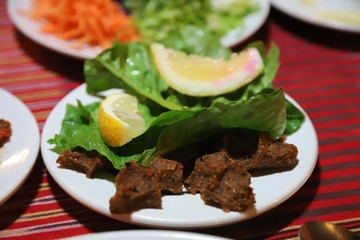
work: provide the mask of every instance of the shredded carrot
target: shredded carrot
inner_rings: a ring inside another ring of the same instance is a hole
[[[84,44],[91,45],[100,46],[104,49],[110,47],[113,41],[117,40],[124,43],[140,40],[140,36],[132,23],[131,19],[127,15],[115,1],[111,0],[32,0],[31,10],[27,13],[32,19],[45,22],[41,28],[41,32],[51,33],[65,40],[74,40],[74,47],[81,48]]]

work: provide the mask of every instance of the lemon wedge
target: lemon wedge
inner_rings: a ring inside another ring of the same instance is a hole
[[[169,49],[158,43],[152,43],[151,48],[152,56],[156,67],[160,75],[170,87],[183,94],[200,97],[205,96],[215,96],[231,92],[245,85],[253,80],[262,72],[264,65],[260,54],[256,48],[249,48],[237,53],[233,53],[229,60],[221,59],[217,59],[195,55],[189,55],[183,52]]]
[[[124,93],[113,93],[105,98],[101,103],[99,108],[98,117],[98,123],[100,131],[101,136],[104,142],[108,145],[112,147],[119,147],[124,145],[129,142],[134,138],[142,134],[145,130],[146,125],[144,119],[141,115],[138,108],[138,102],[137,98],[131,95]]]

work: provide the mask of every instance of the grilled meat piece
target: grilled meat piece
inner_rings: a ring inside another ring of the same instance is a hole
[[[152,162],[148,167],[143,167],[134,162],[132,162],[120,170],[115,180],[116,190],[116,194],[110,199],[110,211],[113,213],[126,213],[135,211],[144,208],[162,208],[161,191],[168,191],[177,194],[182,193],[182,180],[183,166],[179,163],[173,160],[166,159],[159,157],[155,157]]]
[[[222,173],[214,175],[210,180],[207,188],[200,192],[201,197],[204,202],[209,205],[213,205],[222,208],[224,212],[235,211],[241,212],[253,206],[255,202],[255,198],[253,190],[250,186],[250,175],[247,171],[244,165],[239,161],[231,159],[226,165],[226,167]]]
[[[153,170],[158,183],[161,190],[166,191],[173,192],[171,193],[179,194],[183,192],[183,185],[182,181],[183,169],[183,165],[176,161],[167,159],[158,156],[153,159],[153,160],[149,166],[150,169]]]
[[[250,175],[241,161],[231,159],[225,152],[218,152],[213,154],[208,154],[196,160],[194,169],[190,176],[185,180],[185,187],[193,194],[200,192],[201,199],[207,204],[216,206],[222,208],[224,212],[233,211],[244,211],[255,204],[255,199],[252,188],[250,187],[251,179]]]
[[[208,154],[202,153],[196,160],[182,161],[181,155],[177,156],[179,161],[167,159],[159,156],[155,157],[148,167],[141,166],[135,162],[128,163],[123,169],[119,171],[115,179],[116,193],[110,200],[110,213],[128,213],[147,208],[162,208],[162,191],[178,194],[183,193],[183,186],[192,194],[200,193],[200,197],[207,204],[221,208],[224,212],[233,211],[241,212],[255,205],[255,197],[251,185],[251,176],[248,171],[255,169],[292,167],[296,165],[297,149],[294,145],[286,143],[284,137],[274,140],[267,134],[251,134],[246,133],[242,134],[227,134],[219,141],[211,142],[202,149],[207,153],[211,149],[217,149],[215,153]],[[95,152],[87,152],[81,149],[78,151],[63,151],[56,161],[63,167],[85,172],[88,177],[92,177],[97,170],[112,167],[110,162]]]
[[[99,152],[94,151],[86,152],[88,151],[79,152],[81,151],[76,151],[64,150],[59,156],[56,162],[61,165],[61,167],[78,171],[85,173],[88,178],[92,178],[95,172],[104,169],[111,167],[111,165],[109,161],[98,153]]]
[[[281,168],[291,168],[297,165],[297,157],[298,151],[295,145],[287,143],[285,143],[285,138],[284,136],[277,139],[272,139],[267,133],[261,133],[261,134],[243,137],[243,136],[225,135],[221,141],[221,149],[219,150],[226,152],[231,158],[242,161],[248,170],[258,169]]]
[[[230,160],[227,154],[222,152],[217,152],[212,154],[207,154],[199,158],[195,161],[195,165],[193,170],[190,175],[186,178],[185,183],[185,188],[193,194],[195,194],[202,191],[203,189],[208,187],[207,185],[214,176],[223,173],[226,167],[226,163]]]
[[[275,168],[288,168],[295,167],[297,163],[297,157],[298,151],[296,146],[292,144],[285,143],[285,138],[283,137],[279,139],[275,140],[271,138],[268,134],[260,134],[256,151],[251,157],[244,160],[244,164],[248,170],[254,169]]]
[[[120,170],[115,180],[116,192],[114,196],[110,200],[110,213],[128,213],[136,211],[145,208],[155,208],[159,209],[162,207],[161,192],[157,179],[152,169],[143,167],[139,165],[135,162],[131,162],[127,165],[121,170]]]

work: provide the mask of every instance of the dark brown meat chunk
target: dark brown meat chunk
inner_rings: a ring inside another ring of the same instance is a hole
[[[247,169],[253,169],[276,168],[290,168],[296,166],[297,162],[297,157],[298,151],[296,145],[290,144],[284,142],[285,138],[281,138],[276,140],[272,139],[268,134],[260,134],[256,152],[249,158],[244,161],[244,163]]]
[[[167,159],[160,157],[155,157],[149,166],[149,169],[153,170],[157,181],[161,190],[163,190],[171,192],[177,194],[179,194],[183,192],[182,176],[183,174],[183,165],[176,161]]]
[[[135,162],[131,162],[130,164],[121,169],[115,179],[116,191],[115,195],[110,199],[110,212],[118,214],[121,213],[128,213],[136,211],[145,208],[155,208],[159,209],[162,207],[161,196],[161,191],[157,182],[157,178],[154,176],[153,171],[143,167],[139,165]]]
[[[230,160],[227,154],[220,152],[216,152],[218,153],[204,155],[196,160],[194,168],[190,175],[186,178],[185,183],[185,188],[193,194],[200,192],[206,187],[210,180],[214,175],[221,174],[226,166],[226,162]]]
[[[200,191],[200,195],[204,202],[209,205],[213,205],[222,208],[225,212],[232,211],[243,211],[255,204],[255,197],[252,188],[250,187],[251,179],[250,175],[244,166],[240,161],[229,158],[227,154],[223,152],[217,152],[219,153],[209,154],[199,158],[196,160],[194,169],[190,176],[186,179],[185,184],[186,188],[193,194]]]
[[[297,163],[297,157],[298,151],[295,145],[291,144],[285,143],[285,136],[278,139],[273,139],[267,134],[263,133],[245,137],[226,134],[221,141],[221,151],[225,151],[231,158],[238,160],[242,160],[248,170],[257,169],[280,168],[289,168],[294,167]]]
[[[251,181],[250,175],[247,171],[244,165],[239,161],[231,159],[226,165],[226,167],[222,173],[214,175],[210,180],[207,187],[204,191],[200,192],[201,197],[206,204],[218,206],[222,208],[226,212],[232,211],[236,211],[240,212],[245,210],[254,205],[255,201],[255,197],[253,193],[253,190],[250,186]]]
[[[10,137],[12,133],[11,127],[11,123],[9,121],[2,119],[0,119],[0,147],[1,147],[7,142],[10,140]]]
[[[85,173],[87,177],[92,178],[95,172],[100,170],[105,169],[110,167],[110,162],[95,151],[86,152],[86,151],[82,152],[66,150],[64,150],[59,156],[56,162],[61,165],[61,167],[78,171]]]

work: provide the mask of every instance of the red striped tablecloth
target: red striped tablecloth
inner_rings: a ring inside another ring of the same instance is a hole
[[[308,220],[321,220],[334,222],[359,233],[360,229],[360,36],[320,28],[296,21],[272,9],[268,22],[253,39],[261,39],[268,43],[275,42],[281,49],[281,66],[275,81],[275,86],[282,86],[306,111],[314,123],[319,138],[319,158],[314,171],[305,185],[284,203],[267,213],[248,221],[223,227],[194,231],[237,239],[245,238],[296,239],[299,226]],[[144,228],[113,220],[91,211],[74,200],[61,189],[48,173],[39,154],[34,170],[17,192],[0,207],[0,238],[17,239],[56,239],[90,233],[118,230]],[[14,94],[30,108],[37,120],[40,132],[49,113],[58,101],[83,82],[82,61],[72,59],[53,52],[31,41],[16,30],[6,15],[6,1],[0,1],[0,86]]]

